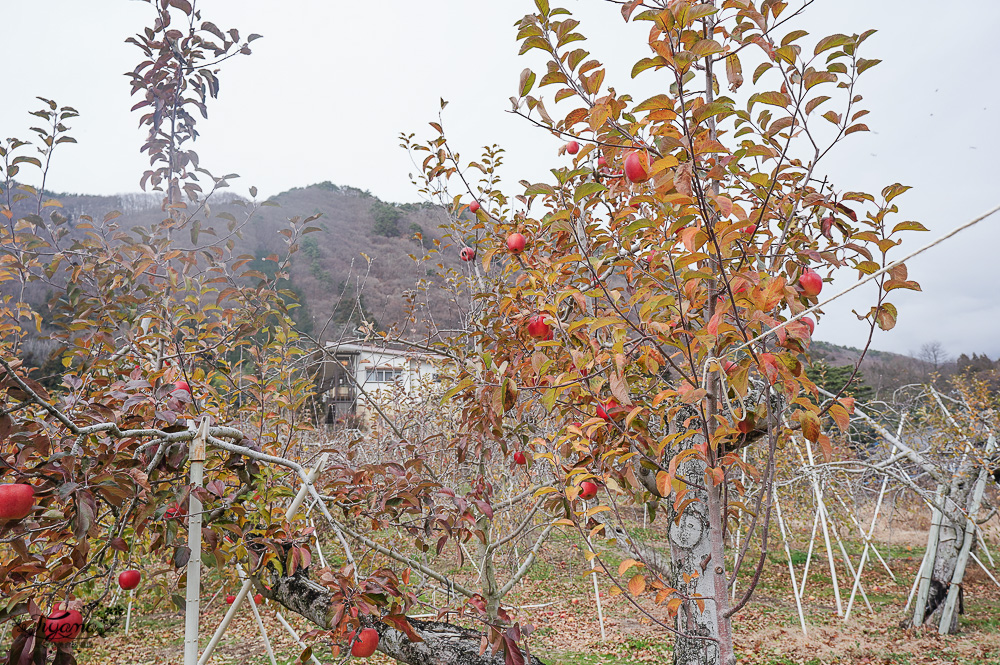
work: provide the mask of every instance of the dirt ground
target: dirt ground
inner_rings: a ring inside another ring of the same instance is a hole
[[[739,662],[751,665],[897,664],[914,665],[995,665],[1000,662],[1000,590],[979,567],[970,568],[965,585],[965,613],[960,617],[961,634],[941,637],[931,628],[917,632],[902,628],[903,609],[921,559],[923,534],[917,529],[899,529],[898,524],[890,546],[880,549],[895,576],[895,581],[877,560],[866,565],[863,585],[871,608],[859,594],[852,603],[850,620],[839,618],[826,552],[819,548],[811,564],[804,599],[806,635],[800,627],[784,549],[777,546],[766,556],[760,584],[748,606],[737,615],[734,625]],[[623,597],[609,597],[610,581],[599,577],[605,636],[602,640],[591,576],[577,546],[569,535],[547,542],[538,565],[510,598],[520,621],[536,626],[527,646],[545,662],[560,665],[625,665],[669,661],[671,640],[667,632],[636,611]],[[162,665],[181,662],[183,642],[183,618],[178,611],[164,611],[162,604],[157,610],[134,609],[134,624],[128,637],[121,627],[104,638],[83,639],[77,654],[81,665]],[[219,665],[242,663],[264,665],[269,661],[250,609],[244,606],[210,662]],[[279,664],[297,663],[301,651],[276,618],[276,608],[263,604],[260,612]],[[201,644],[203,648],[226,608],[221,594],[203,610]],[[842,607],[846,608],[850,598],[850,582],[839,553],[836,559]],[[806,542],[792,550],[798,580],[803,572]],[[321,663],[339,662],[320,641],[313,644]],[[304,620],[284,612],[286,618],[300,634],[310,629]],[[854,563],[859,559],[860,543],[847,541],[846,545]],[[645,600],[651,615],[666,621],[666,612]],[[736,594],[743,594],[751,571],[742,572]],[[610,549],[601,554],[613,569],[618,560]],[[379,654],[371,659],[376,663],[392,662]]]

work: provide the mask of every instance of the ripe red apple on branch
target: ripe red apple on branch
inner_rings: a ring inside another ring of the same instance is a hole
[[[509,235],[506,242],[507,247],[510,252],[514,254],[519,254],[524,250],[526,243],[525,237],[519,233],[514,233]]]
[[[464,262],[470,262],[474,260],[476,256],[476,250],[470,247],[463,247],[460,253],[460,257]]]
[[[523,466],[527,464],[526,458],[523,452],[519,451],[514,453],[513,458],[516,464]]]
[[[611,413],[620,406],[616,400],[611,399],[604,403],[599,403],[597,407],[597,416],[609,423],[613,418]]]
[[[360,632],[355,640],[356,631],[351,631],[348,635],[348,641],[351,645],[351,656],[366,658],[374,654],[377,648],[379,640],[378,632],[373,628],[364,628]]]
[[[174,391],[180,390],[185,391],[190,395],[193,395],[191,388],[188,382],[182,380],[178,380],[174,382]]]
[[[818,295],[822,291],[823,281],[819,274],[807,268],[798,279],[798,283],[804,295],[808,297],[813,297]]]
[[[227,604],[231,605],[235,602],[236,596],[231,594],[226,596],[225,600]]]
[[[83,621],[81,613],[76,610],[59,609],[52,612],[45,620],[43,626],[43,633],[46,640],[55,643],[63,643],[71,641],[77,637],[83,628]]]
[[[536,339],[551,340],[553,337],[552,327],[545,322],[543,315],[534,315],[529,320],[527,326],[527,332],[531,337]]]
[[[646,182],[649,178],[649,170],[648,159],[645,152],[636,150],[630,153],[626,157],[624,163],[624,172],[627,179],[633,183],[641,183]]]
[[[480,210],[481,206],[479,202],[474,200],[469,204],[468,209],[471,213],[475,214]]]
[[[34,489],[32,485],[23,483],[0,484],[0,521],[15,520],[22,519],[30,514],[34,505]]]
[[[131,570],[126,570],[121,573],[118,578],[118,582],[120,587],[125,590],[131,590],[137,587],[141,580],[141,574],[139,570],[129,569]]]
[[[598,491],[598,486],[594,483],[590,481],[585,481],[580,484],[580,497],[585,500],[589,500],[595,497]]]
[[[566,150],[568,154],[573,155],[577,154],[580,147],[577,141],[573,140],[566,144]]]

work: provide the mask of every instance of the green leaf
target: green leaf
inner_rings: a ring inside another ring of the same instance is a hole
[[[781,41],[781,45],[784,46],[790,44],[800,38],[809,34],[804,30],[794,30],[785,35],[785,36]]]
[[[520,95],[523,97],[527,95],[531,90],[534,84],[536,77],[535,73],[530,68],[526,68],[521,72],[519,85],[520,91]]]
[[[698,57],[706,57],[723,51],[724,50],[721,44],[712,39],[703,39],[696,42],[689,51]]]
[[[599,192],[607,191],[608,188],[603,184],[595,182],[586,182],[577,187],[574,193],[574,202],[578,202],[583,198]]]
[[[635,63],[631,71],[631,78],[635,78],[641,72],[656,66],[665,66],[666,62],[662,57],[657,56],[650,58],[644,58]]]
[[[528,186],[525,190],[525,196],[542,195],[548,195],[553,196],[555,195],[555,191],[553,187],[544,183],[538,183]]]
[[[867,59],[859,58],[857,61],[856,70],[859,75],[868,69],[880,63],[882,61],[878,59]]]
[[[894,226],[890,235],[900,231],[926,231],[930,230],[920,223],[915,221],[904,221]]]
[[[912,187],[903,185],[898,183],[893,184],[885,187],[881,192],[883,197],[887,203],[896,197],[904,193]]]
[[[784,108],[790,105],[790,98],[786,94],[776,91],[766,91],[768,92],[757,93],[751,96],[750,105],[757,102]]]
[[[814,55],[818,55],[827,50],[848,44],[852,42],[852,39],[846,35],[842,34],[834,34],[821,39],[817,44],[814,50]]]
[[[689,19],[693,21],[713,15],[719,11],[719,9],[710,3],[702,3],[691,7],[688,13]]]

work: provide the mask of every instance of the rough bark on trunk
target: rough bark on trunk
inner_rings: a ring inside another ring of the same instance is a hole
[[[947,595],[953,583],[969,522],[963,512],[973,508],[970,504],[977,477],[971,464],[965,464],[954,477],[944,496],[944,507],[936,543],[928,543],[931,550],[927,556],[933,556],[929,585],[922,603],[918,603],[917,608],[923,607],[922,617],[913,616],[912,625],[940,625]],[[955,633],[958,629],[958,614],[962,613],[963,598],[960,594],[957,612],[953,613],[948,626],[944,627],[941,633]]]
[[[493,655],[488,648],[482,655],[483,633],[457,625],[438,621],[425,621],[410,619],[410,623],[423,642],[413,642],[403,633],[380,621],[375,621],[370,624],[379,634],[378,651],[400,662],[410,665],[505,665],[505,659],[502,650]],[[294,612],[308,619],[321,628],[328,629],[331,616],[331,593],[324,587],[309,579],[303,571],[293,576],[279,578],[272,583],[270,591],[262,588],[262,593]],[[526,665],[545,665],[537,657],[525,658]]]
[[[721,529],[714,535],[711,500],[719,500],[706,491],[689,489],[688,497],[697,499],[685,505],[679,515],[669,508],[669,536],[673,578],[672,585],[687,598],[679,607],[677,628],[682,634],[675,639],[673,665],[729,665],[734,662],[727,652],[731,653],[732,637],[729,618],[725,616],[728,598],[724,564],[719,555],[720,548],[713,541],[713,535],[721,541]],[[705,463],[692,458],[680,465],[678,475],[700,485],[705,482]]]

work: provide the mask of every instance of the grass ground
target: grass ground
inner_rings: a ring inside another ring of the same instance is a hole
[[[784,552],[776,549],[765,560],[761,581],[750,604],[736,618],[734,627],[740,663],[751,665],[891,664],[896,665],[995,665],[1000,662],[1000,591],[979,568],[970,569],[965,582],[965,614],[960,618],[961,634],[942,637],[932,630],[917,632],[901,628],[903,607],[922,555],[920,547],[897,545],[883,553],[896,577],[895,582],[878,562],[866,566],[865,587],[872,609],[858,596],[848,622],[839,619],[826,556],[811,563],[804,601],[807,635],[800,628]],[[634,665],[669,662],[672,642],[666,633],[636,612],[620,597],[609,597],[607,580],[600,580],[607,639],[601,639],[591,578],[574,540],[564,535],[547,542],[540,562],[508,601],[518,607],[519,620],[537,626],[528,646],[547,663],[555,665]],[[128,637],[120,627],[105,637],[83,640],[77,653],[81,665],[129,664],[156,665],[180,662],[183,645],[183,616],[162,604],[156,609],[141,606],[133,610],[133,627]],[[264,665],[269,662],[249,608],[244,606],[210,662],[216,665]],[[298,663],[299,649],[278,622],[275,608],[264,604],[260,611],[280,664]],[[202,610],[202,647],[225,612],[224,591]],[[842,605],[846,606],[851,592],[840,561]],[[310,629],[306,622],[286,612],[284,616],[300,633]],[[801,575],[805,552],[799,549],[793,552],[797,578]],[[316,652],[323,664],[337,662],[319,645]],[[736,593],[746,588],[751,570],[743,572]],[[856,564],[859,544],[845,542]],[[610,567],[618,565],[614,553],[606,552]],[[392,662],[378,654],[371,660],[377,664]],[[215,592],[209,575],[206,597]],[[654,608],[655,616],[665,616],[661,610]]]

